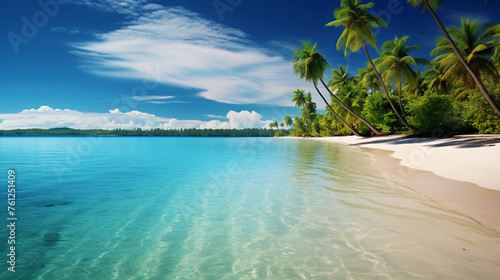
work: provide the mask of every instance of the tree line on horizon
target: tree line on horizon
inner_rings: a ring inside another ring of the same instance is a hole
[[[274,137],[274,130],[258,128],[232,129],[198,129],[194,128],[184,129],[143,129],[139,128],[133,129],[115,129],[111,130],[101,129],[80,129],[62,128],[42,129],[33,128],[29,129],[0,130],[0,135],[50,135],[89,136],[176,136],[183,137],[187,136],[202,137]],[[281,133],[285,134],[289,130],[281,130]]]
[[[408,0],[408,4],[430,12],[443,34],[436,42],[436,46],[431,53],[433,60],[412,57],[412,52],[419,49],[421,45],[407,45],[409,36],[396,37],[386,42],[378,49],[372,28],[388,26],[382,18],[369,14],[374,2],[362,4],[362,0],[340,0],[340,7],[334,10],[335,19],[325,25],[344,28],[337,42],[337,50],[344,49],[344,55],[364,49],[367,59],[367,67],[360,69],[355,77],[350,74],[347,67],[339,64],[338,69],[331,69],[331,76],[327,81],[323,74],[330,67],[325,58],[316,50],[317,45],[303,40],[301,49],[295,49],[293,57],[293,70],[301,79],[313,84],[316,92],[326,104],[326,114],[318,113],[316,103],[312,101],[312,94],[301,89],[295,91],[292,99],[296,107],[301,108],[301,115],[293,118],[286,116],[281,125],[291,127],[289,135],[298,136],[362,135],[383,135],[391,133],[411,133],[423,135],[448,135],[464,133],[500,133],[500,88],[498,84],[500,76],[500,24],[481,25],[476,21],[462,18],[460,26],[444,27],[435,12],[442,0]],[[372,59],[368,49],[368,44],[378,51],[378,57]],[[278,120],[269,126],[278,128]],[[426,67],[424,72],[420,72],[418,66]],[[324,95],[324,90],[329,94],[329,102]],[[276,136],[284,134],[277,130]]]

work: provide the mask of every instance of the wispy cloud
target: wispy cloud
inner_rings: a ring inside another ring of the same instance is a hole
[[[64,27],[58,26],[60,27],[54,27],[50,29],[50,31],[55,32],[63,32],[73,34],[79,34],[80,32],[80,30],[78,29],[68,29]]]
[[[122,112],[118,109],[111,110],[107,113],[89,113],[66,109],[54,109],[48,106],[42,106],[37,109],[26,109],[18,113],[10,114],[0,114],[0,129],[39,128],[43,128],[66,127],[78,129],[131,129],[135,128],[150,129],[158,128],[165,129],[196,128],[203,129],[210,128],[214,129],[221,128],[228,129],[233,128],[237,129],[246,128],[267,128],[271,120],[262,120],[262,116],[258,113],[254,111],[251,112],[247,111],[236,112],[231,110],[226,114],[227,121],[222,122],[218,120],[205,121],[195,120],[181,120],[174,118],[166,118],[138,111]]]
[[[71,44],[76,48],[75,54],[84,58],[85,69],[99,75],[107,75],[126,78],[143,78],[148,74],[145,69],[158,66],[162,69],[155,79],[159,82],[180,87],[199,89],[202,97],[219,102],[234,104],[269,104],[291,106],[290,95],[298,87],[310,87],[298,81],[298,77],[293,74],[291,61],[279,55],[272,55],[270,50],[256,46],[243,32],[203,18],[198,14],[179,7],[160,7],[156,5],[137,16],[122,28],[108,33],[99,34],[96,41]],[[136,4],[144,1],[127,1],[129,10],[137,10]],[[110,1],[114,6],[119,1]]]
[[[447,20],[451,21],[453,25],[458,26],[460,26],[462,17],[464,19],[471,18],[471,21],[478,21],[482,24],[491,22],[492,19],[484,14],[467,11],[465,11],[467,12],[450,9],[443,10],[442,13],[443,13]]]
[[[227,117],[228,116],[224,116],[209,114],[205,114],[206,117],[220,119],[226,119]]]
[[[176,100],[172,100],[170,101],[147,101],[147,103],[156,104],[183,104],[190,103],[192,102],[184,101]]]
[[[118,13],[133,16],[137,16],[143,7],[145,7],[156,4],[147,4],[147,0],[68,0],[68,2],[75,4],[84,5],[88,7],[96,9],[103,12],[112,13]]]
[[[150,95],[146,95],[144,96],[133,96],[132,99],[139,101],[144,101],[159,100],[170,99],[175,97],[173,96],[168,96]]]

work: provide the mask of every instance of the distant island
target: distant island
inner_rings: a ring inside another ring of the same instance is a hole
[[[274,137],[276,130],[257,128],[233,129],[197,129],[193,128],[185,129],[151,129],[147,130],[138,128],[134,129],[115,129],[111,130],[99,129],[75,129],[64,127],[60,128],[42,129],[33,128],[29,129],[0,130],[0,135],[61,135],[59,136],[68,135],[83,135],[110,136],[186,136],[209,137]],[[278,130],[286,134],[289,131],[288,130]]]

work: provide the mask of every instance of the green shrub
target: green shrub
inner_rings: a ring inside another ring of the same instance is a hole
[[[470,125],[476,129],[478,133],[484,134],[488,134],[500,133],[500,117],[493,109],[484,96],[479,90],[475,90],[469,94],[469,100],[464,103],[465,110],[464,118]],[[496,102],[496,104],[500,104],[500,87],[495,86],[493,83],[486,83],[485,86],[490,90],[489,92],[490,94]]]
[[[392,109],[384,93],[375,93],[367,97],[362,114],[364,118],[378,129],[387,132],[396,132],[403,131],[406,129]],[[398,106],[398,101],[396,97],[391,97],[392,102],[396,106]]]
[[[455,134],[460,131],[461,131],[462,125],[458,114],[454,112],[454,103],[450,96],[431,94],[428,93],[410,104],[408,112],[410,115],[408,119],[409,124],[417,128],[416,133],[420,135],[432,136],[441,135],[448,135]]]
[[[278,137],[287,136],[283,131],[279,130],[274,133],[274,137]]]

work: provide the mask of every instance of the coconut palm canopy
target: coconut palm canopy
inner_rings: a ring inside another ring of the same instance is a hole
[[[339,7],[334,10],[334,20],[329,22],[326,26],[342,27],[335,46],[346,56],[363,48],[367,61],[367,67],[359,69],[356,77],[349,72],[349,68],[339,64],[331,69],[331,76],[325,76],[325,71],[329,64],[327,59],[319,53],[317,44],[303,43],[303,48],[295,50],[293,59],[294,71],[302,79],[313,83],[320,96],[324,99],[318,87],[320,81],[330,94],[331,103],[329,104],[326,116],[316,115],[316,125],[312,125],[315,134],[350,133],[341,129],[351,126],[355,130],[365,134],[369,132],[381,135],[380,129],[390,132],[408,132],[428,134],[433,131],[432,126],[439,130],[446,129],[445,133],[468,130],[485,133],[490,132],[500,133],[500,89],[497,85],[500,81],[500,23],[480,25],[478,21],[467,18],[461,18],[461,26],[444,26],[435,10],[442,10],[443,1],[422,0],[407,1],[412,7],[420,6],[423,13],[428,10],[444,37],[437,38],[435,48],[425,56],[416,56],[422,46],[418,44],[409,44],[411,36],[405,35],[383,42],[378,54],[372,55],[369,46],[376,49],[379,29],[374,33],[374,28],[389,27],[385,21],[373,12],[374,2],[355,0],[340,0]],[[328,79],[328,85],[324,83],[323,79]],[[345,127],[340,127],[339,119]],[[301,133],[308,132],[302,128]],[[394,104],[399,103],[398,109]]]

